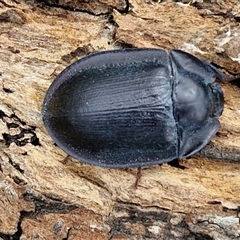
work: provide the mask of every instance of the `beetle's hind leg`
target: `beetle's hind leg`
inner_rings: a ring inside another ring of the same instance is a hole
[[[132,188],[134,188],[136,190],[140,179],[142,175],[142,167],[138,167],[135,181],[133,185],[132,184]]]
[[[67,155],[64,159],[60,161],[63,165],[66,165],[68,163],[70,156],[71,155]]]
[[[139,182],[142,176],[142,167],[138,167],[135,181],[133,185],[131,186],[135,189],[137,189]],[[174,159],[173,161],[166,163],[173,167],[184,170],[186,167],[182,165],[179,164],[179,159]]]

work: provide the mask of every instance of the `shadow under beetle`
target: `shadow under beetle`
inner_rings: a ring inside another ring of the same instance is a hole
[[[215,82],[216,78],[226,81],[226,76],[210,64],[187,53],[179,50],[172,50],[168,52],[160,49],[124,49],[97,53],[79,60],[68,67],[57,77],[48,90],[42,108],[43,121],[50,135],[59,147],[73,157],[83,162],[104,167],[120,168],[131,167],[138,167],[169,162],[175,159],[180,159],[188,157],[199,151],[214,137],[220,126],[218,119],[223,110],[223,93],[218,83]]]

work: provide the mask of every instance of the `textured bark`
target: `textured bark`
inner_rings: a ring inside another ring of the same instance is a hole
[[[221,83],[225,97],[225,109],[220,119],[222,128],[210,144],[197,155],[179,162],[185,169],[176,168],[166,164],[144,168],[137,189],[133,188],[138,169],[108,169],[83,164],[72,158],[64,165],[61,161],[66,157],[66,153],[56,146],[45,129],[41,117],[41,107],[46,90],[59,72],[75,60],[92,52],[131,46],[135,47],[178,48],[192,53],[201,58],[213,63],[228,75],[233,76],[240,73],[240,8],[238,0],[222,1],[194,1],[189,5],[174,1],[107,1],[49,1],[41,2],[0,0],[0,102],[0,239],[113,239],[117,240],[140,239],[240,239],[240,105],[240,87],[229,83]]]

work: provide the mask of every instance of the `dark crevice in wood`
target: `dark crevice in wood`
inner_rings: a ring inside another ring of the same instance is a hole
[[[28,143],[30,143],[35,146],[41,146],[39,139],[36,134],[35,132],[36,128],[36,126],[27,125],[26,122],[22,121],[19,117],[14,114],[9,115],[8,117],[1,109],[0,112],[0,119],[2,119],[5,123],[8,129],[10,129],[15,128],[15,129],[19,128],[19,133],[14,135],[7,133],[2,133],[3,138],[5,141],[5,145],[9,147],[11,143],[15,143],[18,146],[24,146]]]
[[[77,208],[78,208],[78,206],[71,204],[65,203],[59,200],[50,200],[50,199],[43,196],[36,195],[31,193],[25,193],[24,195],[24,199],[27,201],[33,202],[35,205],[35,212],[33,212],[28,216],[34,218],[39,215],[43,215],[51,213],[67,213]]]

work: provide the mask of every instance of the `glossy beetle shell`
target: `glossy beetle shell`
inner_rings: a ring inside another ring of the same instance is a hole
[[[224,80],[225,76],[210,64],[180,50],[174,50],[166,51],[158,49],[126,49],[102,52],[88,56],[74,63],[68,67],[57,77],[48,90],[43,105],[42,113],[44,123],[53,140],[67,153],[80,161],[105,167],[137,167],[147,165],[158,164],[188,157],[202,149],[216,133],[220,125],[218,119],[223,110],[223,94],[219,85],[215,82],[216,78]]]

